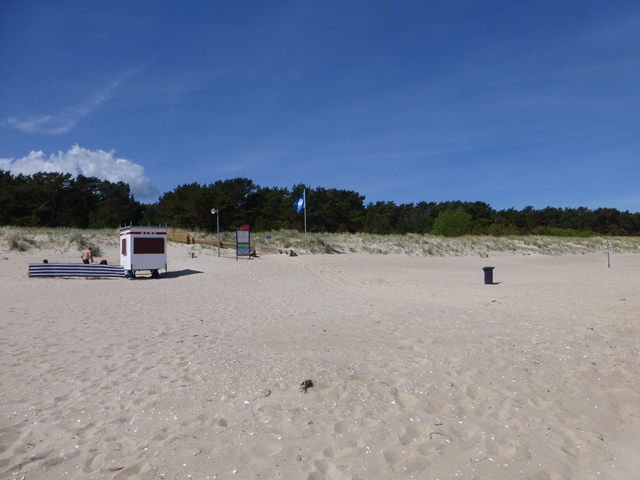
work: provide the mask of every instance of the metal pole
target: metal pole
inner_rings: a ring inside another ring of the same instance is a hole
[[[217,243],[218,257],[220,257],[220,237],[219,220],[220,216],[218,210],[217,219]]]
[[[218,257],[220,257],[220,238],[219,219],[220,217],[219,210],[212,208],[211,211],[212,214],[216,215],[217,225],[217,247]]]

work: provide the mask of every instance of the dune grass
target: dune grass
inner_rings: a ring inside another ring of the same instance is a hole
[[[612,253],[619,252],[640,253],[640,237],[563,237],[541,236],[512,236],[506,237],[484,236],[440,237],[442,236],[410,234],[404,235],[346,234],[308,233],[305,240],[305,233],[293,230],[270,231],[271,239],[267,242],[265,232],[252,232],[251,241],[256,243],[258,252],[262,250],[270,253],[291,254],[321,254],[366,253],[381,255],[403,254],[413,256],[449,256],[486,255],[490,253],[505,252],[552,255],[579,254],[607,251],[607,242]],[[234,241],[234,232],[225,232],[220,234],[223,241]],[[206,238],[215,239],[215,233],[200,233],[196,236]]]
[[[109,229],[95,230],[87,230],[67,228],[56,229],[52,228],[42,228],[10,227],[0,227],[0,248],[11,251],[24,252],[35,250],[56,250],[61,251],[76,250],[80,251],[92,246],[94,258],[102,254],[101,247],[117,245],[119,242],[118,231]]]
[[[292,229],[270,232],[271,238],[268,242],[264,233],[252,233],[252,242],[258,246],[258,252],[302,255],[311,254],[369,253],[374,255],[449,256],[486,255],[490,253],[505,252],[524,254],[564,255],[604,252],[609,248],[612,253],[640,253],[640,237],[575,237],[521,236],[498,237],[490,236],[466,236],[451,238],[429,235],[408,234],[404,235],[345,234],[307,233],[305,246],[305,234]],[[61,250],[79,250],[92,246],[95,258],[101,255],[101,247],[113,247],[119,244],[119,233],[117,229],[88,230],[65,228],[56,229],[46,228],[0,227],[0,249],[21,252],[46,249]],[[231,242],[235,240],[234,232],[221,232],[221,240]],[[216,239],[216,233],[198,232],[196,236],[212,240]]]
[[[490,253],[505,252],[552,255],[579,254],[594,252],[607,252],[607,242],[611,252],[625,252],[640,253],[640,237],[586,237],[515,236],[507,237],[481,236],[465,236],[452,238],[429,235],[408,234],[404,235],[342,234],[307,234],[306,249],[304,235],[299,232],[282,231],[273,233],[271,243],[286,251],[293,250],[300,254],[367,253],[379,255],[401,254],[413,256],[451,256],[486,255]]]

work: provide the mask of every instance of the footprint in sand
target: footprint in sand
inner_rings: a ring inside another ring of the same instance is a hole
[[[407,461],[411,458],[411,449],[406,446],[397,446],[388,448],[384,453],[384,457],[385,461],[391,464],[395,464]]]
[[[313,465],[313,469],[306,478],[309,480],[324,480],[328,479],[337,480],[350,480],[354,477],[350,473],[345,470],[345,468],[330,461],[326,460],[316,460]]]
[[[281,443],[269,442],[268,443],[255,445],[250,448],[250,458],[255,461],[265,458],[273,456],[278,454],[282,451],[282,447]]]
[[[181,426],[185,427],[196,426],[207,428],[211,427],[215,422],[216,424],[216,419],[211,420],[207,414],[200,414],[194,418],[186,420],[182,422]],[[226,421],[220,418],[217,423],[221,426],[220,421],[224,421],[226,427]]]
[[[531,459],[531,455],[527,447],[523,444],[519,442],[510,440],[506,440],[496,435],[490,435],[486,441],[486,447],[487,453],[499,461],[514,460],[527,460]]]
[[[399,391],[394,391],[392,395],[394,399],[401,407],[406,408],[413,408],[417,406],[421,401],[415,396],[405,392]]]
[[[353,452],[353,441],[340,440],[339,441],[335,441],[329,446],[323,450],[323,456],[331,458],[337,458]]]
[[[429,436],[430,426],[420,424],[416,424],[406,427],[402,436],[400,436],[399,440],[402,445],[406,445],[411,443],[417,440],[422,440]]]
[[[357,419],[339,421],[334,424],[334,432],[337,434],[342,434],[346,433],[351,432],[357,429],[368,429],[372,428],[377,425],[377,422],[373,420],[365,418],[355,418]]]
[[[11,449],[14,445],[18,445],[18,441],[21,436],[23,427],[26,426],[26,422],[21,422],[14,425],[0,429],[0,453],[3,453]]]
[[[105,454],[100,452],[94,452],[87,460],[84,465],[83,472],[88,473],[98,472],[104,468],[105,464]]]
[[[431,466],[430,462],[423,456],[413,456],[413,457],[402,463],[394,467],[395,472],[403,472],[409,474],[420,472],[425,470]]]
[[[130,466],[119,471],[113,478],[113,480],[152,480],[157,478],[157,473],[156,469],[152,467],[145,462],[145,463],[138,464]]]

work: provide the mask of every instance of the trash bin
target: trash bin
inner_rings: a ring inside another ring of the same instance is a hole
[[[493,271],[495,267],[489,266],[485,266],[487,267],[483,267],[484,275],[484,284],[493,284]]]

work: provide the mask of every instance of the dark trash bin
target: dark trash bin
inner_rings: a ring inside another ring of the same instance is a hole
[[[484,275],[484,284],[493,284],[493,271],[495,267],[489,266],[485,266],[487,267],[483,267]]]

